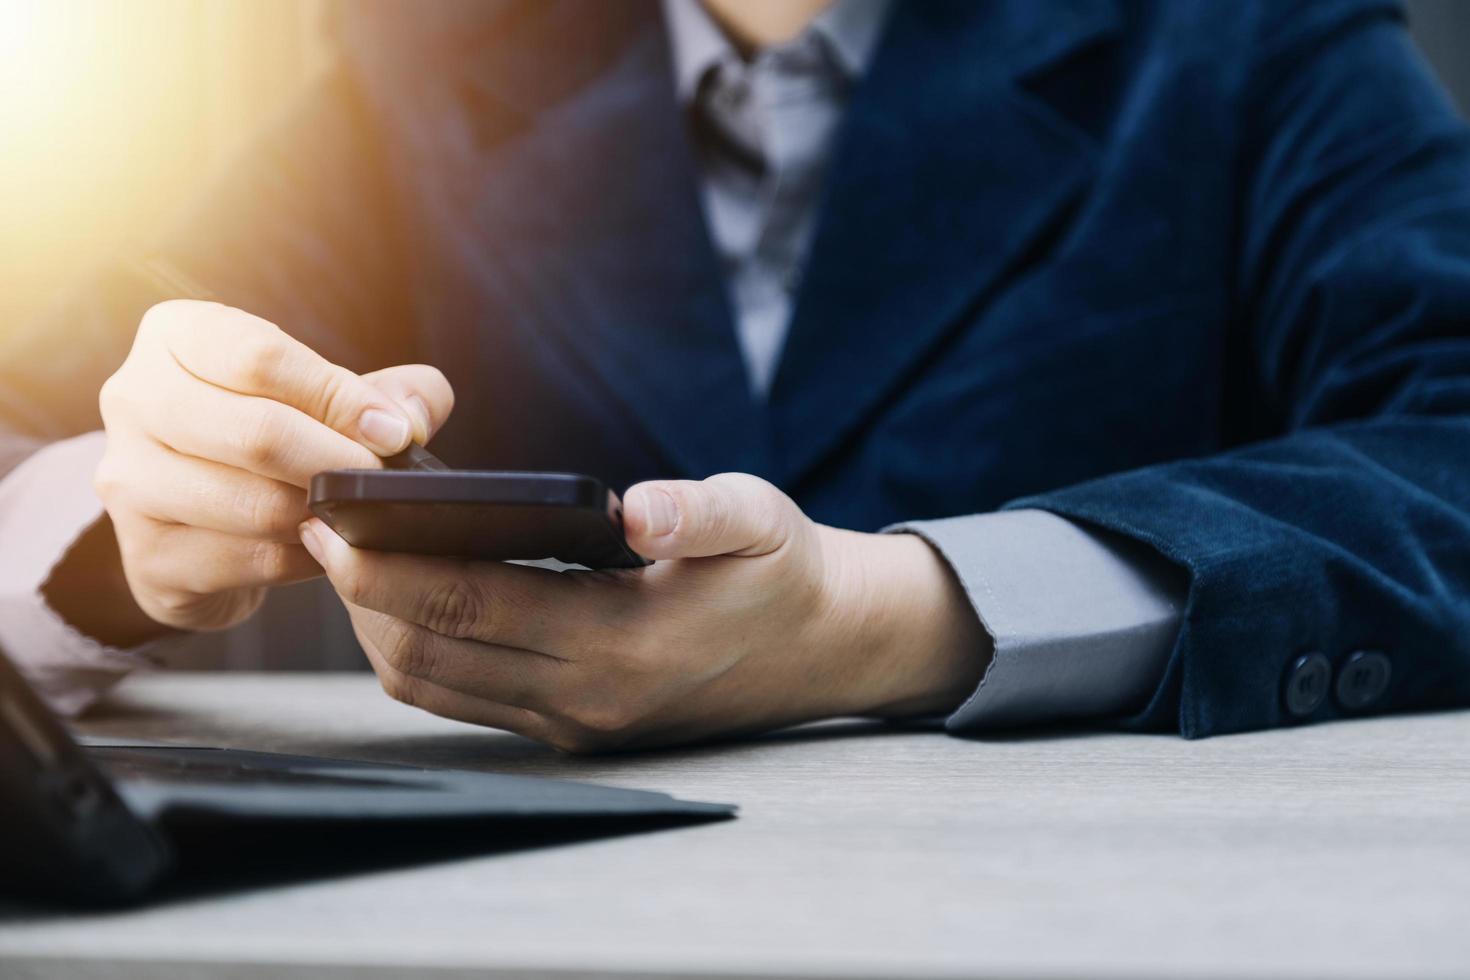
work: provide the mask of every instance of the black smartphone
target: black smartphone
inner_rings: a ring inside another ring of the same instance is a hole
[[[491,560],[535,560],[549,558],[590,568],[632,568],[652,564],[627,546],[623,533],[621,504],[617,496],[594,477],[562,473],[440,470],[333,470],[314,475],[309,494],[309,509],[353,546],[366,549]]]

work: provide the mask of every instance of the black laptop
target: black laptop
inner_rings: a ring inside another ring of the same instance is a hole
[[[215,748],[157,744],[82,744],[72,738],[0,651],[0,890],[12,896],[97,904],[124,902],[144,897],[176,872],[192,850],[239,852],[249,842],[265,846],[257,851],[307,866],[318,860],[339,865],[356,856],[375,858],[409,844],[455,839],[457,846],[487,852],[522,840],[540,844],[734,816],[734,806],[682,801],[665,794],[541,778],[357,762]]]

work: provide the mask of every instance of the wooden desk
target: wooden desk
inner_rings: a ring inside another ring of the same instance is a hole
[[[87,732],[591,779],[742,805],[739,821],[219,895],[117,914],[66,917],[9,909],[0,920],[0,977],[498,976],[1192,976],[1464,976],[1470,973],[1470,713],[1385,718],[1191,742],[1172,737],[1057,734],[970,741],[931,733],[842,724],[731,746],[599,759],[567,758],[512,736],[440,720],[386,700],[368,675],[181,675],[136,678]]]

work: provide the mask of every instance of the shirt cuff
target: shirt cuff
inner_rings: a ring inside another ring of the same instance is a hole
[[[985,729],[1124,714],[1141,706],[1157,686],[1177,638],[1187,586],[1181,570],[1145,546],[1105,532],[1091,530],[1045,511],[1025,509],[895,525],[884,531],[917,534],[937,550],[954,571],[993,642],[994,654],[977,690],[944,723],[948,730]]]
[[[104,510],[93,489],[93,474],[105,448],[104,433],[94,432],[51,444],[35,452],[0,482],[0,540],[5,543],[5,560],[0,563],[0,648],[54,709],[71,716],[82,711],[122,677],[139,667],[152,665],[153,643],[127,651],[105,646],[71,627],[46,602],[40,588],[65,553],[101,516]]]

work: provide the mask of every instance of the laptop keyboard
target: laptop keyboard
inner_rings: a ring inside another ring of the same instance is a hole
[[[85,751],[95,762],[117,780],[180,784],[229,784],[307,786],[402,787],[406,783],[388,777],[347,775],[333,764],[326,762],[327,771],[321,771],[285,760],[261,765],[261,755],[254,753],[237,753],[232,750],[165,746],[90,746]]]

